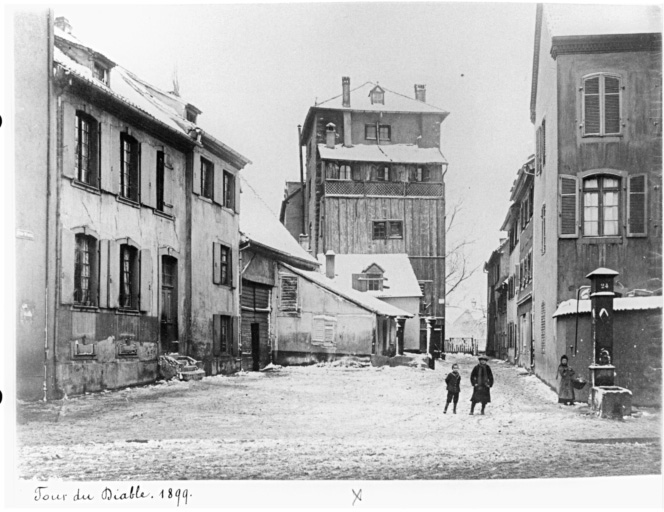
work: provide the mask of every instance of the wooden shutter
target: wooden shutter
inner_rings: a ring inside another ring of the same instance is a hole
[[[312,337],[312,341],[317,342],[323,342],[325,339],[325,320],[322,318],[314,318],[313,322]]]
[[[136,151],[136,155],[132,155],[132,159],[134,164],[135,174],[134,178],[138,183],[138,188],[136,192],[136,196],[133,198],[135,201],[140,203],[142,199],[141,196],[142,194],[143,180],[141,163],[142,159],[142,144],[136,140],[135,145]]]
[[[232,357],[238,352],[236,348],[239,344],[240,329],[239,327],[240,317],[234,316],[231,320],[231,331],[229,334],[229,353]]]
[[[156,207],[156,164],[157,166],[156,152],[153,147],[148,145],[145,152],[141,157],[141,199],[142,203],[153,208]]]
[[[620,133],[620,80],[618,77],[604,76],[604,133],[609,134]]]
[[[544,118],[542,121],[540,138],[541,142],[541,167],[540,172],[542,171],[546,162],[546,123]]]
[[[638,175],[629,176],[627,188],[627,208],[628,212],[627,229],[627,236],[634,237],[643,236],[647,235],[647,174],[640,174]]]
[[[163,176],[163,211],[174,216],[174,199],[173,195],[176,175],[175,169],[171,166],[164,165]]]
[[[233,252],[233,248],[229,247],[228,250],[227,273],[228,271],[228,282],[231,288],[236,288],[235,280],[234,263],[235,260]]]
[[[200,195],[201,193],[201,175],[200,177],[201,169],[201,158],[199,157],[198,159],[194,158],[193,165],[193,193]]]
[[[120,184],[121,152],[120,137],[119,132],[112,129],[109,125],[108,129],[103,130],[102,135],[102,147],[107,149],[102,155],[103,161],[101,177],[101,188],[106,191],[115,194],[119,194]]]
[[[367,281],[363,279],[367,275],[359,273],[361,274],[352,274],[352,288],[359,291],[367,291]]]
[[[584,134],[600,134],[600,76],[595,76],[584,81],[583,89],[584,99]]]
[[[75,264],[76,247],[75,234],[68,229],[62,227],[61,256],[61,303],[66,304],[72,304],[74,301],[74,286]]]
[[[105,308],[109,306],[109,240],[100,240],[99,243],[99,306]]]
[[[213,242],[213,284],[221,284],[221,244]]]
[[[95,122],[95,154],[94,168],[96,172],[95,182],[94,185],[99,188],[101,187],[101,177],[102,167],[101,163],[102,159],[102,129],[101,122]]]
[[[223,194],[224,190],[223,186],[224,180],[224,173],[223,169],[219,166],[214,166],[213,171],[213,201],[220,205],[224,205],[224,199]]]
[[[213,314],[213,342],[212,347],[214,356],[221,356],[221,327],[222,317],[218,314]]]
[[[535,158],[536,172],[538,175],[541,171],[541,127],[536,128],[536,156]]]
[[[108,255],[108,308],[118,308],[119,304],[120,278],[120,247],[119,243],[113,240],[109,240],[108,245],[109,250]]]
[[[63,175],[71,178],[75,178],[76,157],[76,140],[77,122],[76,109],[69,103],[63,101],[62,108],[62,171]]]
[[[559,234],[560,238],[578,238],[578,179],[574,176],[559,176]]]
[[[152,302],[153,264],[151,256],[151,251],[148,249],[144,249],[140,251],[140,287],[139,294],[140,310],[144,312],[150,312],[152,308]]]
[[[281,288],[280,306],[283,311],[297,311],[298,300],[298,280],[297,276],[282,275],[280,284]]]

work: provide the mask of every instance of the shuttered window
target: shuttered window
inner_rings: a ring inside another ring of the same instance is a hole
[[[76,243],[74,277],[74,303],[85,306],[95,306],[97,303],[97,242],[94,237],[83,234],[78,234],[75,238]]]
[[[541,254],[546,254],[546,205],[542,205],[541,212]]]
[[[627,236],[647,236],[647,174],[629,176],[628,181],[627,199],[628,203],[628,223]]]
[[[139,201],[140,178],[140,145],[136,139],[125,133],[121,133],[121,161],[120,192],[122,197],[137,202]]]
[[[583,236],[618,236],[620,224],[620,179],[613,176],[591,176],[583,180]]]
[[[541,353],[543,354],[545,353],[546,339],[546,305],[543,300],[541,303],[541,312],[540,310],[541,318],[540,332],[541,340]]]
[[[282,275],[280,278],[280,309],[284,311],[297,311],[298,299],[298,280],[297,276]]]
[[[232,255],[231,248],[219,243],[213,242],[213,283],[229,286],[232,286]]]
[[[331,345],[335,343],[336,325],[336,317],[320,316],[318,317],[314,317],[313,322],[312,337],[311,339],[313,344],[322,344]]]
[[[585,78],[583,82],[583,135],[611,135],[620,133],[621,105],[621,83],[619,77],[602,74]]]
[[[81,182],[99,188],[99,139],[100,135],[99,124],[94,118],[82,111],[76,111],[76,147],[75,170],[77,180]]]
[[[574,238],[578,237],[578,191],[577,178],[573,176],[559,176],[559,209],[559,236],[562,238]]]

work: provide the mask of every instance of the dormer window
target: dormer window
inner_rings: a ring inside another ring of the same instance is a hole
[[[185,107],[185,116],[187,120],[193,123],[197,123],[197,116],[202,112],[194,106],[188,103]]]
[[[371,103],[374,104],[384,104],[384,90],[379,86],[375,86],[370,92]]]
[[[109,85],[109,69],[98,62],[94,62],[93,73],[94,77],[106,85]]]
[[[353,274],[352,277],[353,281],[351,286],[358,291],[382,291],[384,288],[384,271],[378,264],[374,263],[365,269],[359,274]]]

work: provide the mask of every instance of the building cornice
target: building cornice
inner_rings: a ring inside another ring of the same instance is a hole
[[[551,56],[555,59],[560,55],[576,54],[612,53],[623,52],[646,51],[661,51],[661,34],[657,33],[642,33],[638,34],[620,34],[598,35],[572,36],[560,36],[552,38]]]

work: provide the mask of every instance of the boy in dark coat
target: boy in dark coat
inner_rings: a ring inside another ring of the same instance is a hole
[[[490,389],[493,384],[493,376],[490,368],[487,364],[488,358],[482,354],[479,358],[479,364],[474,367],[471,373],[471,383],[474,389],[471,399],[471,408],[470,415],[474,415],[474,409],[477,402],[482,404],[481,414],[484,415],[486,403],[490,403]]]
[[[456,414],[456,409],[459,397],[461,376],[459,374],[458,364],[452,364],[452,372],[448,374],[445,380],[447,387],[447,399],[444,411],[445,414],[451,402],[453,402],[453,413]]]

